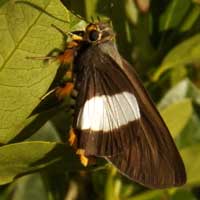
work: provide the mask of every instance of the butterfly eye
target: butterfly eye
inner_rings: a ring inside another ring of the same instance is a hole
[[[89,32],[89,40],[93,42],[98,40],[99,38],[99,32],[97,30],[93,30]]]

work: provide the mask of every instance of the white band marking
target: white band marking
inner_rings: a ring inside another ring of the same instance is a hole
[[[110,130],[119,128],[119,127],[127,124],[132,121],[136,120],[140,118],[140,114],[139,107],[137,101],[135,97],[132,93],[127,92],[123,92],[110,96],[103,95],[99,96],[95,96],[92,98],[85,102],[84,106],[80,110],[80,114],[79,112],[77,123],[77,127],[81,129],[81,130],[85,130],[89,129],[93,131],[110,131]]]

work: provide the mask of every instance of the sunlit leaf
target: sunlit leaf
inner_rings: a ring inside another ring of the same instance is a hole
[[[199,53],[200,51],[200,34],[196,34],[196,35],[184,41],[169,52],[165,57],[163,61],[154,75],[153,78],[154,81],[158,80],[159,78],[165,71],[174,67],[188,64],[198,62],[200,61]]]
[[[55,28],[51,27],[51,24],[55,24],[66,29],[66,22],[62,22],[70,19],[69,18],[68,13],[64,7],[60,4],[58,0],[36,1],[31,0],[26,2],[39,6],[39,7],[45,11],[43,12],[28,4],[18,1],[11,0],[4,3],[4,6],[0,7],[0,47],[0,89],[1,93],[0,98],[0,143],[5,143],[17,135],[20,130],[24,127],[24,122],[25,120],[39,102],[41,97],[47,90],[55,75],[58,66],[59,66],[57,62],[51,62],[51,64],[46,64],[42,61],[25,58],[28,56],[44,56],[50,53],[53,49],[61,47],[63,43],[63,37]],[[44,13],[48,12],[56,16],[64,21],[60,21]]]
[[[161,114],[169,129],[171,133],[174,138],[182,131],[188,122],[192,115],[193,110],[192,105],[192,103],[190,99],[184,99],[182,100],[177,102],[167,107],[163,110],[162,110]]]
[[[188,146],[193,145],[200,142],[200,125],[199,127],[200,119],[199,115],[200,97],[200,90],[196,87],[187,79],[185,79],[168,91],[159,104],[160,109],[164,115],[163,116],[173,136],[178,136],[177,144],[181,148]]]
[[[161,110],[170,105],[171,104],[175,103],[182,100],[186,98],[189,98],[194,102],[200,105],[200,91],[190,80],[186,79],[183,80],[168,91],[161,100],[158,106]]]
[[[187,177],[187,184],[190,185],[195,185],[200,184],[200,175],[199,171],[200,167],[200,153],[199,148],[200,150],[200,144],[198,144],[193,146],[192,146],[182,150],[181,152],[182,156],[183,159],[186,167]]]

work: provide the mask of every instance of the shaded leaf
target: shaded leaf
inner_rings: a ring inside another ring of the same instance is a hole
[[[196,5],[193,5],[193,8],[190,9],[190,12],[188,12],[188,16],[187,17],[184,21],[180,28],[180,31],[186,31],[190,29],[191,27],[192,29],[192,27],[196,21],[197,20],[198,20],[200,13],[200,6]]]
[[[45,167],[61,159],[61,156],[64,154],[65,150],[65,146],[62,144],[60,144],[52,142],[22,142],[24,143],[19,143],[8,145],[1,147],[0,148],[0,185],[8,183],[12,181],[17,177],[22,174],[34,171]]]
[[[60,105],[52,107],[51,109],[51,107],[40,113],[28,118],[24,123],[25,127],[19,132],[17,136],[16,136],[10,140],[9,139],[9,143],[19,142],[24,140],[30,137],[31,136],[43,126],[46,122],[54,117],[55,117],[59,120],[60,120],[59,115],[61,111],[66,110],[69,106],[69,101],[68,102],[67,100],[61,103],[60,104]],[[70,125],[70,121],[68,124],[66,120],[65,123],[66,124]],[[69,98],[65,98],[67,99],[69,100]],[[65,114],[67,115],[66,112]]]
[[[46,191],[46,188],[44,183],[39,173],[33,173],[35,174],[27,175],[25,176],[20,178],[10,186],[10,196],[12,193],[12,199],[15,200],[36,200],[34,199],[41,200],[48,200],[48,191]]]
[[[161,190],[151,190],[153,191],[149,190],[151,191],[144,192],[141,194],[139,194],[129,198],[126,199],[129,200],[152,200],[161,199],[161,198],[163,195],[163,191]]]
[[[162,31],[177,27],[187,12],[191,3],[191,0],[172,0],[169,4],[165,12],[161,15],[160,20],[160,31]]]
[[[197,200],[197,198],[193,195],[191,191],[180,189],[181,190],[176,190],[176,192],[171,196],[171,200],[179,200],[183,199],[192,200]]]
[[[51,122],[49,121],[47,121],[33,136],[28,139],[30,141],[45,141],[56,142],[60,142],[60,139],[58,134],[55,128]]]

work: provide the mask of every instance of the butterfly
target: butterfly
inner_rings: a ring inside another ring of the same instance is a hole
[[[66,63],[72,63],[71,68],[67,73],[71,80],[56,90],[56,94],[61,98],[66,95],[76,91],[76,100],[72,127],[69,140],[70,144],[76,148],[76,151],[80,156],[83,163],[87,165],[89,157],[100,157],[104,158],[110,162],[124,175],[130,179],[147,187],[154,188],[164,188],[183,185],[186,181],[186,174],[184,164],[166,125],[163,120],[150,97],[141,82],[133,67],[119,54],[115,41],[115,34],[109,23],[101,22],[96,23],[89,23],[84,31],[75,31],[71,33],[72,41],[68,42],[65,51],[58,57],[61,62]]]

